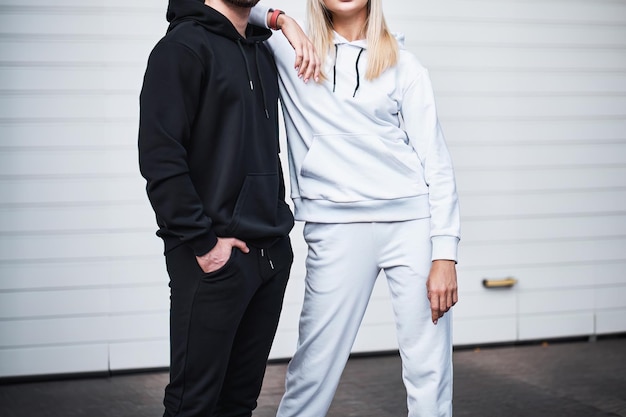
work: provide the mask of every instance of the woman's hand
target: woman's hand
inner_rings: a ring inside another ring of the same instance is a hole
[[[458,302],[458,296],[457,279],[455,262],[451,260],[433,260],[427,283],[427,295],[430,302],[433,323],[437,324],[438,319],[442,317],[453,306]]]
[[[294,49],[296,54],[296,58],[294,67],[298,72],[298,76],[306,83],[312,78],[317,82],[320,76],[320,60],[313,44],[296,21],[290,17],[282,14],[278,17],[277,24],[278,26]]]

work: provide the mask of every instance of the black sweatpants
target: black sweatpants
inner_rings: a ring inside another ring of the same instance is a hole
[[[219,270],[206,274],[201,270],[191,249],[183,244],[166,254],[166,259],[171,291],[170,334],[171,361],[170,368],[170,382],[165,390],[165,417],[250,417],[260,392],[269,353],[277,327],[293,257],[289,238],[285,237],[267,249],[251,248],[247,255],[234,247],[230,260]]]

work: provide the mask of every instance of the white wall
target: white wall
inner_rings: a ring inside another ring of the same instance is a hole
[[[167,317],[168,293],[160,243],[154,235],[154,217],[145,198],[144,183],[138,173],[136,149],[138,94],[149,50],[165,30],[164,5],[153,1],[97,1],[58,0],[52,3],[30,0],[0,1],[0,168],[0,376],[96,371],[165,365],[167,358]]]
[[[407,45],[431,71],[441,118],[456,167],[463,217],[463,238],[459,268],[461,300],[455,309],[455,344],[471,344],[626,331],[626,55],[626,2],[606,0],[467,0],[461,1],[383,0],[391,29],[406,33]],[[168,290],[161,243],[154,235],[154,217],[146,199],[136,160],[138,95],[148,53],[165,31],[165,0],[101,1],[56,0],[53,4],[32,0],[0,0],[0,293],[0,376],[115,370],[168,365]],[[288,357],[294,349],[303,285],[305,248],[299,224],[293,232],[296,260],[272,357]],[[394,331],[384,280],[380,280],[354,351],[394,349]],[[485,290],[481,279],[514,276],[519,283],[510,290]],[[305,2],[262,0],[302,18]]]

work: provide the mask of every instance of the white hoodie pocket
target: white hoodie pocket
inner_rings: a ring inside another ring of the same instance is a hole
[[[391,152],[390,147],[375,135],[365,134],[334,134],[330,135],[316,135],[302,163],[299,181],[300,196],[309,199],[321,199],[341,203],[345,203],[372,200],[386,200],[411,197],[427,192],[421,172],[421,165],[417,155],[410,146],[403,143],[393,144],[394,152],[402,152],[397,156]]]

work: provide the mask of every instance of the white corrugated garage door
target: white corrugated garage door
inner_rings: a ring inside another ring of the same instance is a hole
[[[538,0],[427,1],[383,0],[391,29],[406,33],[407,45],[431,71],[441,118],[455,163],[462,206],[463,236],[459,269],[461,300],[455,310],[455,341],[456,345],[626,332],[626,3],[619,1]],[[165,30],[165,0],[105,1],[60,0],[46,4],[33,0],[0,0],[0,303],[0,376],[101,371],[166,366],[168,361],[168,289],[159,240],[154,236],[154,221],[137,168],[136,141],[139,90],[148,53]],[[296,261],[272,358],[289,357],[294,350],[303,285],[305,247],[299,224],[293,232]],[[395,349],[394,328],[384,280],[379,281],[354,351]],[[482,279],[499,279],[511,276],[519,281],[512,289],[486,290]],[[262,0],[302,18],[304,2]]]

